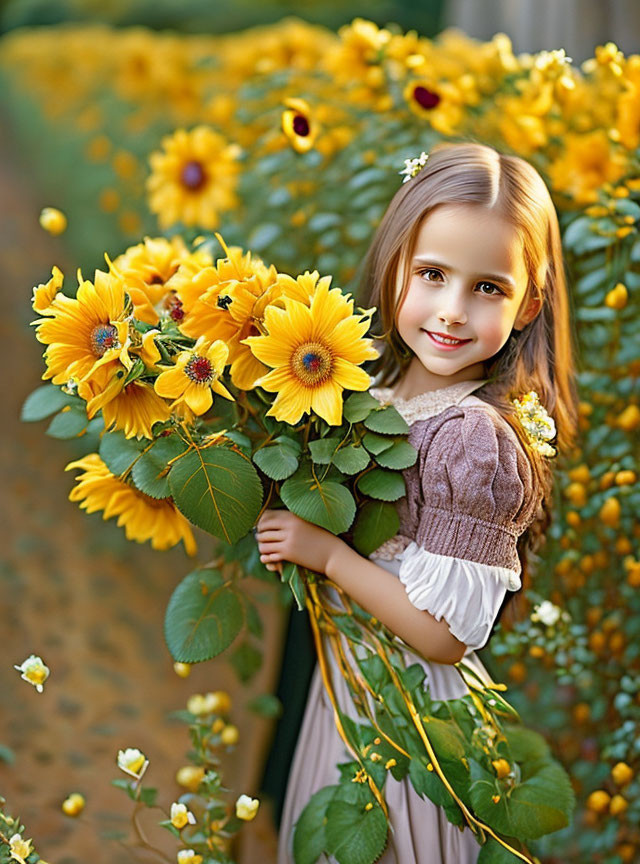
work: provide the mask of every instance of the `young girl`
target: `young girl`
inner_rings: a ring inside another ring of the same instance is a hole
[[[433,700],[453,699],[468,692],[453,664],[464,658],[489,684],[489,674],[474,652],[486,645],[509,597],[522,590],[527,571],[526,551],[538,546],[548,525],[552,481],[548,463],[520,424],[511,401],[534,389],[557,427],[557,448],[564,452],[574,444],[577,417],[570,312],[564,277],[558,221],[547,188],[536,170],[524,160],[476,143],[436,145],[422,168],[397,190],[376,233],[365,262],[363,284],[371,288],[365,306],[376,305],[387,345],[376,363],[375,399],[393,404],[410,426],[410,440],[418,452],[416,464],[405,470],[406,495],[399,503],[400,533],[365,559],[338,537],[284,510],[266,510],[257,524],[261,559],[272,570],[279,561],[291,561],[325,575],[401,639],[406,664],[421,662]],[[382,864],[474,864],[481,849],[471,829],[454,827],[441,808],[416,793],[408,779],[398,782],[389,774],[385,789],[391,829]],[[301,811],[316,791],[339,780],[338,763],[352,760],[335,727],[333,711],[316,666],[288,783],[280,836],[278,864],[293,863],[292,832]],[[333,660],[332,675],[339,704],[354,720],[358,717],[347,686]],[[340,600],[336,590],[324,585],[334,603]]]

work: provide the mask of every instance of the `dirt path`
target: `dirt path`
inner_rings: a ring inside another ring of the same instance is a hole
[[[163,614],[174,586],[191,569],[188,557],[178,550],[162,553],[126,541],[122,530],[95,514],[89,517],[66,498],[74,481],[63,465],[80,454],[79,446],[45,437],[46,423],[21,424],[18,413],[25,396],[40,383],[42,351],[27,323],[34,317],[29,304],[33,285],[48,279],[54,262],[73,279],[76,265],[65,256],[62,240],[48,237],[38,226],[38,212],[49,203],[30,187],[28,166],[19,166],[16,145],[0,129],[0,195],[3,226],[0,241],[2,311],[0,322],[4,364],[2,445],[0,451],[3,493],[0,526],[3,552],[0,570],[2,597],[2,646],[0,650],[0,743],[16,755],[13,765],[0,761],[0,792],[7,798],[7,810],[21,818],[42,857],[53,864],[110,864],[114,861],[159,861],[157,856],[121,844],[133,841],[130,800],[109,782],[119,774],[114,762],[119,748],[140,747],[150,759],[149,783],[160,788],[159,800],[166,809],[181,793],[173,778],[189,747],[186,726],[168,721],[167,713],[183,707],[191,693],[228,688],[238,709],[233,718],[240,729],[240,749],[226,760],[225,786],[255,795],[271,727],[240,709],[256,693],[272,690],[274,661],[267,663],[253,687],[241,690],[225,660],[198,665],[186,681],[176,677],[162,635]],[[261,818],[247,826],[242,861],[272,862],[275,842],[265,802]],[[12,667],[32,653],[40,654],[52,671],[43,694],[38,694]],[[81,791],[88,803],[81,819],[64,817],[60,804],[71,791]],[[176,841],[151,819],[148,836],[175,862]],[[270,657],[276,658],[283,624],[273,612],[265,620]],[[199,560],[206,560],[206,544]]]

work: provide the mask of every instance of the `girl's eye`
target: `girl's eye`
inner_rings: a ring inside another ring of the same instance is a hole
[[[483,281],[477,284],[484,286],[488,286],[493,289],[500,294],[504,294],[503,293],[500,288],[493,283],[485,281]],[[493,292],[487,296],[494,296]],[[487,292],[482,292],[485,293]]]
[[[432,268],[427,268],[419,271],[419,275],[423,275],[430,281],[436,281],[437,277],[441,276],[440,271]],[[433,274],[437,274],[434,278]]]

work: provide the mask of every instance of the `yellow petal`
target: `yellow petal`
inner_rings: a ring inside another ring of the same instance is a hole
[[[156,379],[154,385],[154,389],[158,395],[167,398],[177,398],[183,393],[189,383],[189,380],[181,368],[172,368],[161,373]]]
[[[343,404],[342,395],[342,388],[332,380],[329,380],[321,386],[312,391],[313,393],[311,406],[314,412],[324,419],[331,425],[339,425],[342,421],[342,408]]]
[[[346,389],[360,391],[367,390],[371,384],[371,377],[361,368],[340,357],[335,357],[332,363],[332,377],[337,383]]]
[[[188,387],[184,396],[184,400],[188,406],[192,410],[198,415],[202,415],[211,407],[213,400],[212,392],[210,387],[200,384],[191,383]]]

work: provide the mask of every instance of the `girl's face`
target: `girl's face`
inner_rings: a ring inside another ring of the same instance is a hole
[[[534,300],[521,309],[529,280],[522,252],[522,242],[514,226],[498,213],[481,205],[467,204],[438,205],[423,221],[418,233],[412,259],[408,263],[409,288],[400,309],[396,311],[396,327],[403,340],[414,353],[409,369],[415,381],[433,388],[485,376],[484,361],[496,354],[505,343],[514,327],[520,329],[534,317],[540,306]],[[439,343],[433,333],[457,338],[453,344]],[[417,369],[418,362],[425,371]]]

